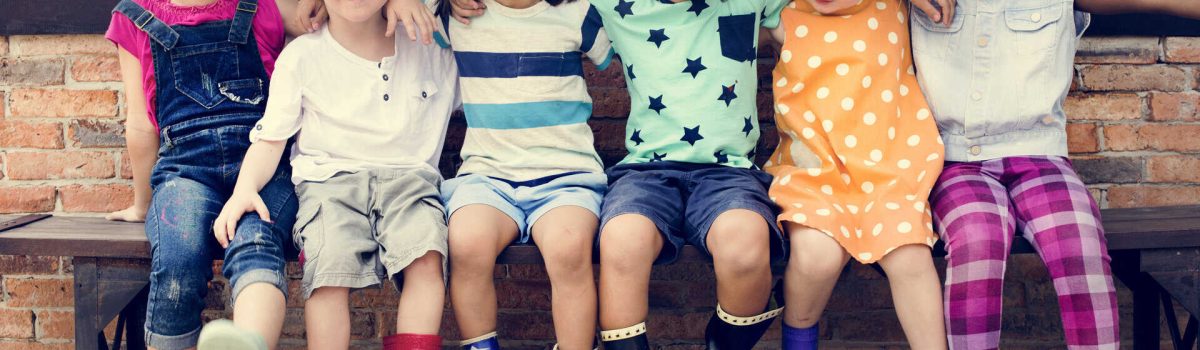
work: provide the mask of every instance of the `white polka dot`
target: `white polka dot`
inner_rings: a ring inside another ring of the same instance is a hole
[[[921,201],[918,201],[914,203],[914,209],[918,212],[922,212],[922,214],[925,210],[926,206],[925,202]]]
[[[801,213],[796,213],[798,214],[793,215],[791,219],[793,222],[798,223],[803,223],[807,221],[807,219],[806,215]]]
[[[791,180],[791,176],[790,174],[783,177],[779,180],[779,185],[783,185],[786,186]]]
[[[934,139],[936,140],[935,141],[940,145],[944,145],[943,140],[939,137]]]
[[[802,208],[803,206],[803,204],[799,202],[797,202],[792,204],[792,206],[795,208]]]
[[[854,101],[852,98],[846,97],[848,98],[844,98],[841,102],[841,105],[842,109],[846,111],[850,111],[854,106]]]
[[[811,56],[808,61],[808,66],[811,68],[815,68],[813,69],[820,67],[822,60],[819,56]]]
[[[875,150],[870,151],[869,156],[872,161],[877,162],[881,161],[883,156],[882,151],[878,149],[873,149]]]
[[[786,77],[781,77],[777,83],[776,84],[777,87],[784,87],[787,85],[788,81]]]
[[[823,38],[826,43],[832,43],[836,41],[838,37],[838,34],[834,31],[830,31],[826,33],[825,34]]]
[[[874,184],[871,182],[865,182],[861,185],[861,190],[862,188],[863,192],[869,194],[873,192],[875,188]]]
[[[910,201],[912,201],[916,200],[916,195],[908,194],[910,195],[905,195],[905,198]]]
[[[857,40],[853,42],[852,46],[855,51],[860,52],[864,52],[866,49],[866,43],[861,40]]]
[[[777,197],[772,197],[774,196],[768,198],[770,199],[770,200],[774,202],[775,201],[777,201]]]
[[[889,32],[888,37],[888,41],[892,44],[897,44],[898,42],[898,35],[894,32]]]
[[[863,231],[860,229],[856,229],[855,232],[856,237],[861,239],[863,235]]]
[[[897,203],[893,202],[889,202],[885,204],[885,207],[890,210],[896,210],[900,209],[900,205]]]
[[[906,159],[902,159],[897,162],[897,166],[901,169],[907,169],[911,166],[911,162]]]
[[[831,213],[832,212],[828,209],[823,208],[821,209],[816,210],[815,214],[822,216],[829,216]]]
[[[810,139],[815,136],[815,132],[813,129],[805,127],[802,131],[803,138]]]
[[[840,175],[842,179],[844,184],[848,185],[851,183],[851,179],[849,175],[844,173]]]
[[[922,182],[924,178],[927,174],[926,171],[923,171],[918,175],[917,180],[918,182]]]
[[[811,111],[805,111],[807,112],[803,113],[803,117],[807,122],[812,123],[816,121],[816,119],[815,114]]]
[[[884,102],[891,102],[894,98],[893,94],[891,90],[885,90],[881,93],[881,97]]]
[[[793,86],[791,91],[794,93],[798,93],[803,90],[805,86],[803,82],[799,82],[801,83],[798,83]]]
[[[920,137],[917,135],[911,135],[907,140],[907,144],[910,146],[917,146],[920,142]]]
[[[882,66],[887,64],[888,62],[888,56],[884,53],[880,53],[878,57],[878,63]]]
[[[828,185],[825,185],[821,186],[821,191],[826,194],[828,195],[832,195],[833,193],[833,191],[832,186]]]
[[[803,38],[807,36],[808,32],[808,27],[805,25],[799,25],[795,30],[795,35],[800,38]]]
[[[817,99],[822,99],[826,98],[830,94],[830,90],[826,87],[822,87],[817,90],[816,95]]]
[[[868,167],[873,167],[877,165],[878,163],[874,161],[868,160],[863,160],[864,165]]]
[[[873,17],[870,17],[867,22],[869,29],[874,30],[878,28],[879,23],[877,19]]]
[[[778,104],[777,106],[777,110],[778,110],[780,114],[784,114],[785,115],[789,113],[791,108],[784,104]]]
[[[847,204],[846,207],[848,211],[850,211],[851,214],[857,214],[859,210],[859,207],[854,205],[851,205]]]
[[[821,168],[808,168],[807,171],[809,175],[814,177],[819,176],[821,172]]]
[[[792,52],[789,50],[783,50],[781,53],[781,60],[785,63],[789,63],[792,58]]]
[[[837,157],[842,164],[844,164],[846,163],[846,159],[844,155],[838,155]]]
[[[940,155],[937,153],[931,153],[928,157],[927,155],[926,161],[931,161],[929,162],[936,160],[940,158]]]
[[[859,260],[868,261],[872,260],[873,254],[869,252],[863,252],[858,255]],[[878,3],[881,4],[883,3]]]
[[[864,124],[869,125],[867,126],[873,125],[875,124],[877,120],[877,116],[873,113],[872,112],[868,112],[864,114],[863,119]]]
[[[845,238],[850,238],[850,233],[848,229],[844,226],[842,226],[841,225],[840,230]]]
[[[773,163],[772,159],[769,159],[765,162],[764,167],[770,167],[774,164]]]
[[[906,20],[904,15],[903,12],[897,12],[897,17],[900,23],[903,24],[904,24]]]
[[[870,202],[864,207],[864,213],[869,213],[872,209],[875,203],[874,201]]]
[[[889,141],[890,140],[894,140],[896,135],[894,127],[889,127],[888,132]]]
[[[822,122],[822,126],[826,133],[833,131],[833,121],[828,119],[823,121]]]
[[[872,232],[872,236],[877,236],[881,234],[882,233],[883,225],[882,223],[878,223],[873,227]]]
[[[927,237],[926,240],[926,244],[930,246],[933,246],[935,242],[935,239],[931,237]]]
[[[918,120],[925,120],[930,117],[931,112],[927,109],[923,108],[919,110],[918,111],[916,115],[916,116]]]
[[[853,135],[846,136],[844,143],[845,141],[846,146],[850,148],[854,148],[857,144],[857,138]]]
[[[863,88],[869,88],[872,84],[872,78],[869,76],[865,76],[862,80],[862,84]]]
[[[910,90],[909,89],[907,85],[902,84],[899,89],[899,92],[901,96],[907,96]]]
[[[876,4],[877,9],[882,10],[886,9],[887,7],[886,3],[882,1],[877,1]]]
[[[850,69],[850,67],[846,64],[840,64],[836,66],[836,73],[839,75],[844,76],[848,74]]]
[[[911,232],[913,228],[911,224],[908,222],[903,222],[898,225],[897,229],[899,232],[903,234]]]
[[[834,205],[833,203],[834,208],[839,212],[844,214],[847,211],[840,205],[835,203]]]

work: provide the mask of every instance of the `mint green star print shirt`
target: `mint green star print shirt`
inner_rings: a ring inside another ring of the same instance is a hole
[[[779,11],[791,0],[695,0],[673,3],[669,0],[591,0],[621,60],[631,100],[631,109],[627,125],[625,144],[630,154],[622,160],[621,164],[666,161],[722,165],[750,168],[760,134],[756,102],[758,85],[757,68],[757,46],[760,27],[773,28],[779,25]]]

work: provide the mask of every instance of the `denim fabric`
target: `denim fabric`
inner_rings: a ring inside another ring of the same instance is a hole
[[[1030,155],[1067,156],[1066,119],[1062,106],[1072,81],[1074,56],[1078,39],[1091,21],[1087,14],[1073,11],[1073,0],[1012,0],[1004,1],[960,0],[955,6],[954,19],[949,27],[933,22],[920,10],[911,10],[912,45],[919,81],[939,126],[946,149],[946,161],[980,161],[1004,157]]]
[[[191,348],[196,345],[214,258],[224,254],[223,275],[230,280],[233,300],[246,286],[256,283],[268,283],[286,292],[284,249],[292,249],[289,237],[297,205],[287,162],[282,162],[275,175],[260,193],[270,211],[272,222],[266,222],[251,212],[243,217],[228,248],[223,251],[213,236],[212,225],[234,187],[241,162],[249,145],[249,130],[262,115],[265,106],[267,75],[253,39],[250,24],[257,8],[254,0],[240,0],[234,19],[191,26],[168,26],[133,1],[123,0],[114,10],[128,17],[150,36],[157,84],[157,121],[161,131],[159,157],[151,176],[152,202],[147,214],[146,230],[151,249],[150,291],[145,328],[147,345],[162,350]]]
[[[441,198],[446,207],[447,217],[452,216],[455,211],[469,205],[480,204],[490,206],[504,213],[516,223],[519,234],[515,243],[526,244],[532,241],[532,228],[542,216],[557,208],[568,206],[582,207],[599,217],[600,209],[604,194],[607,190],[607,178],[604,173],[577,172],[548,176],[529,181],[516,182],[508,180],[475,174],[466,174],[443,182],[441,188]]]

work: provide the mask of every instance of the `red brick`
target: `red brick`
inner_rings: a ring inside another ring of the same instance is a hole
[[[74,179],[89,178],[113,178],[115,174],[115,165],[113,154],[106,152],[66,151],[49,153],[39,152],[8,152],[9,171],[8,178],[16,180]]]
[[[71,279],[19,278],[5,277],[4,281],[6,290],[9,296],[7,302],[8,306],[21,308],[32,307],[73,307],[74,292]]]
[[[81,148],[95,148],[104,147],[111,148],[122,147],[126,144],[124,136],[125,128],[123,123],[116,121],[109,121],[85,119],[83,120],[73,120],[70,124],[67,137],[71,140],[73,146]]]
[[[128,207],[132,204],[133,192],[133,187],[125,184],[103,184],[101,185],[72,185],[59,188],[62,204],[62,210],[69,212],[109,212],[123,209]]]
[[[1064,109],[1070,120],[1128,120],[1141,119],[1143,115],[1143,109],[1144,103],[1141,97],[1135,94],[1121,93],[1107,93],[1103,94],[1085,94],[1068,96],[1064,104]]]
[[[1066,128],[1068,139],[1068,143],[1069,151],[1073,153],[1084,153],[1097,152],[1099,149],[1096,133],[1096,125],[1089,123],[1068,123]]]
[[[57,89],[16,89],[11,92],[12,104],[10,108],[13,117],[42,117],[55,118],[78,117],[115,117],[117,113],[117,92],[110,90],[79,90]]]
[[[551,306],[551,295],[550,285],[548,280],[529,281],[513,280],[507,279],[499,281],[496,285],[496,290],[498,306],[503,309],[540,310],[550,310]]]
[[[1084,87],[1090,91],[1183,91],[1191,89],[1195,84],[1195,77],[1182,67],[1167,65],[1095,65],[1083,67],[1082,71]]]
[[[116,52],[116,46],[101,35],[33,35],[31,36],[14,36],[9,38],[9,43],[12,55],[19,56],[60,55],[71,54],[112,54]]]
[[[45,310],[37,312],[37,339],[41,340],[46,339],[74,339],[74,313],[71,311],[52,311]]]
[[[34,337],[33,316],[32,311],[26,310],[22,310],[0,309],[0,338],[21,339],[31,339]]]
[[[114,55],[88,55],[76,57],[72,63],[71,68],[71,76],[75,81],[84,82],[115,82],[121,80],[120,68],[118,58]]]
[[[1200,120],[1200,92],[1191,91],[1193,92],[1171,93],[1155,92],[1150,94],[1150,120],[1157,121],[1191,121]]]
[[[46,256],[15,256],[5,255],[0,257],[0,275],[23,275],[46,274],[57,274],[59,270],[59,265],[60,261],[58,257]]]
[[[1200,37],[1168,37],[1165,41],[1165,61],[1173,63],[1200,63]]]
[[[122,150],[120,154],[120,166],[119,177],[123,179],[132,179],[132,164],[129,157],[127,150]]]
[[[1107,192],[1107,200],[1109,208],[1149,207],[1154,206],[1185,205],[1200,204],[1200,187],[1180,186],[1161,186],[1131,185],[1129,186],[1117,186],[1109,188]]]
[[[0,198],[6,199],[0,202],[0,214],[23,213],[48,212],[55,209],[55,189],[51,186],[35,186],[33,187],[0,187]]]
[[[2,58],[0,62],[0,85],[17,86],[39,86],[62,85],[64,81],[64,60],[60,58],[50,58],[22,59]]]
[[[1175,125],[1147,124],[1138,126],[1128,125],[1110,125],[1104,127],[1106,149],[1116,151],[1131,151],[1150,150],[1183,152],[1200,151],[1200,139],[1194,136],[1200,134],[1200,125]]]
[[[1178,155],[1176,156],[1162,156],[1149,158],[1147,165],[1149,176],[1148,180],[1152,182],[1170,182],[1193,183],[1200,183],[1200,157]]]
[[[49,122],[33,122],[9,120],[0,120],[0,147],[15,148],[61,149],[64,147],[63,134],[63,128],[61,123]]]
[[[1075,63],[1111,63],[1152,64],[1157,61],[1161,49],[1158,37],[1107,37],[1103,38],[1091,37],[1085,37],[1079,43],[1075,58]]]
[[[48,343],[43,343],[30,341],[0,340],[0,350],[65,350],[74,349],[73,343],[68,342]]]

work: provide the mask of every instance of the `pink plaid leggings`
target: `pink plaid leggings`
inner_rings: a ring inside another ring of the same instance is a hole
[[[1019,232],[1033,245],[1045,263],[1057,293],[1068,349],[1115,349],[1119,346],[1116,300],[1104,235],[1097,206],[1067,159],[1060,157],[1011,157],[978,162],[947,163],[931,196],[934,218],[948,250],[945,307],[950,349],[998,349],[1000,342],[1003,279],[1007,259],[1014,236]]]

